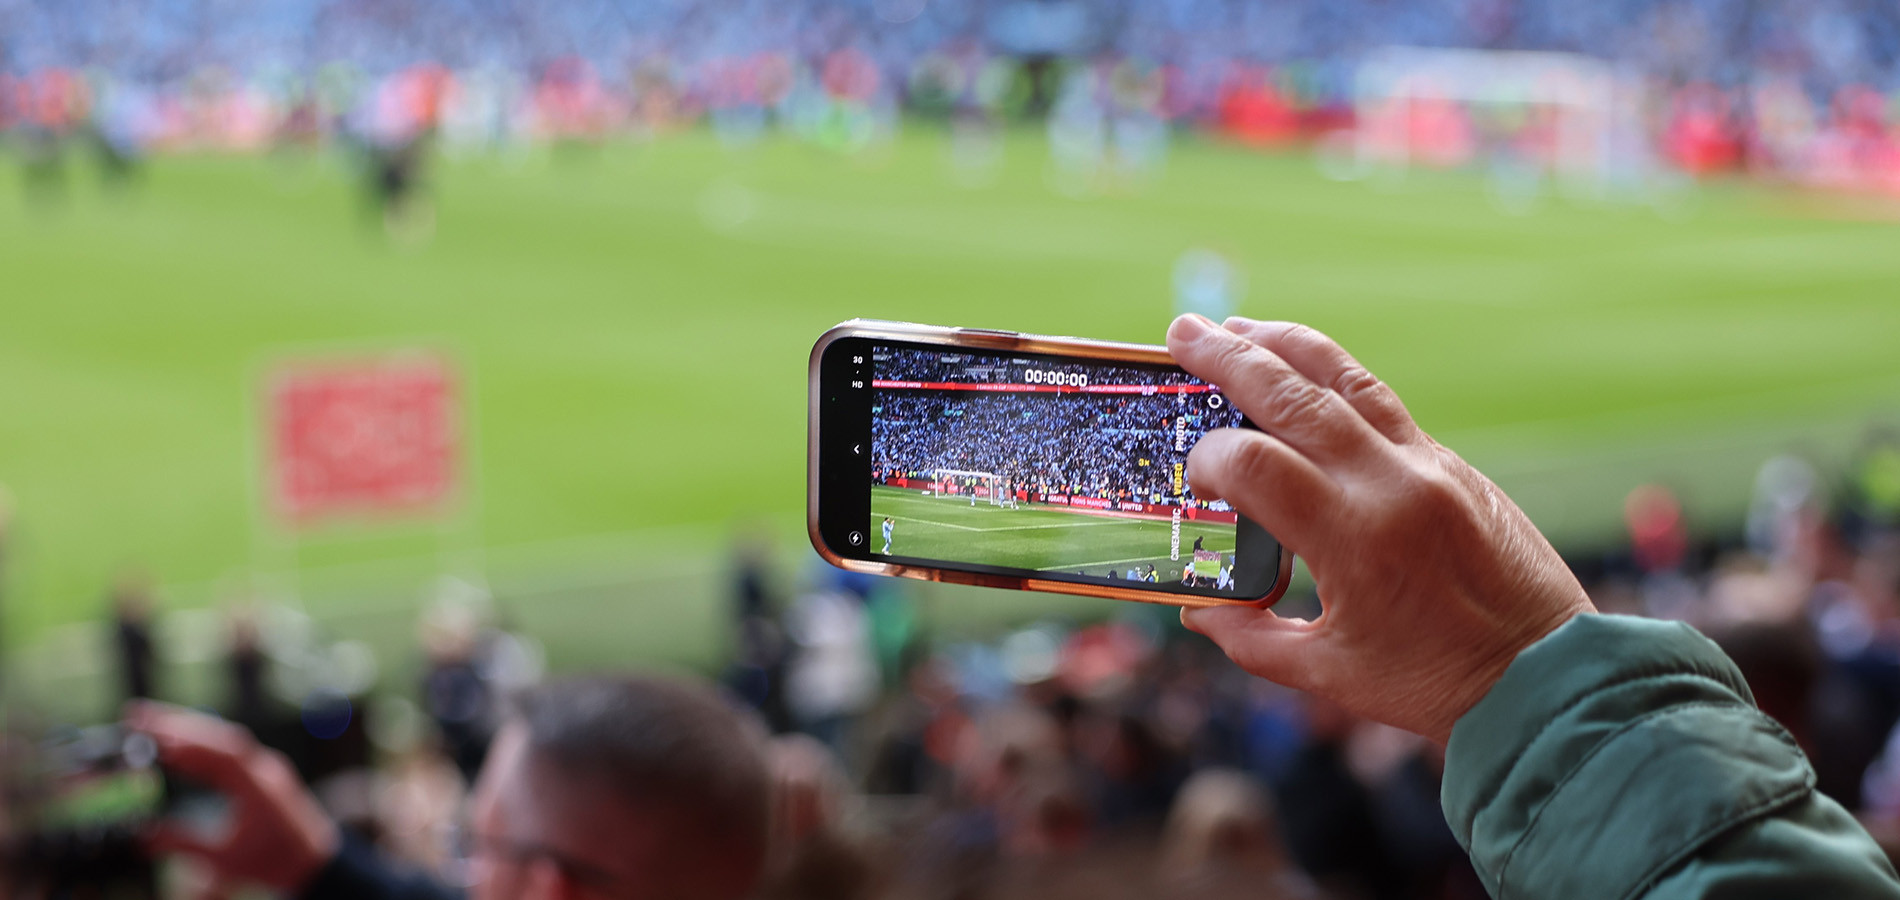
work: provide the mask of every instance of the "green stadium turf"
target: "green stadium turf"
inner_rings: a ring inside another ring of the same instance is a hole
[[[951,560],[1017,568],[1095,575],[1122,574],[1131,568],[1156,566],[1161,578],[1178,581],[1196,536],[1203,539],[1203,548],[1231,555],[1235,544],[1233,527],[1199,522],[1182,523],[1180,559],[1170,559],[1171,523],[1164,519],[1116,517],[1029,504],[1014,508],[998,507],[982,499],[972,505],[967,498],[930,496],[919,490],[882,486],[872,489],[871,549],[882,552],[881,522],[887,516],[893,520],[892,556]]]
[[[1551,194],[1526,215],[1500,211],[1477,176],[1433,175],[1344,183],[1325,180],[1304,154],[1267,155],[1196,140],[1177,141],[1165,170],[1144,179],[1108,178],[1083,195],[1057,186],[1039,133],[1011,134],[997,170],[976,178],[952,172],[947,136],[924,125],[855,158],[780,139],[730,151],[701,131],[597,148],[567,147],[445,159],[430,172],[438,226],[427,244],[393,244],[363,216],[354,176],[338,155],[158,158],[126,192],[106,194],[82,159],[70,160],[64,201],[29,203],[10,151],[0,150],[0,479],[19,506],[7,552],[3,641],[52,666],[98,650],[98,638],[66,627],[99,616],[105,587],[128,564],[151,572],[171,609],[212,608],[261,590],[296,599],[323,626],[397,652],[411,642],[414,608],[440,570],[485,574],[520,623],[540,631],[557,663],[656,658],[703,666],[720,652],[721,561],[734,527],[778,534],[787,562],[801,562],[806,366],[809,344],[827,326],[855,315],[1156,342],[1170,317],[1171,266],[1189,248],[1215,248],[1246,274],[1245,314],[1304,320],[1334,334],[1398,389],[1427,430],[1489,471],[1562,544],[1581,547],[1613,538],[1627,489],[1653,479],[1678,488],[1698,529],[1733,529],[1761,459],[1792,448],[1838,468],[1872,418],[1893,413],[1900,390],[1900,257],[1890,223],[1812,215],[1816,202],[1720,182],[1681,192],[1663,206]],[[254,374],[276,353],[410,343],[449,348],[471,372],[471,492],[454,523],[287,538],[261,526],[254,499]],[[984,610],[1029,614],[1053,599],[957,593],[932,615]]]

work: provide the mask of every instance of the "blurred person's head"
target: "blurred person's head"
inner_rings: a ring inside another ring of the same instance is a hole
[[[1017,791],[1031,774],[1062,764],[1064,743],[1061,728],[1047,712],[1027,705],[1010,705],[986,711],[971,728],[963,731],[956,753],[955,774],[957,792],[965,799],[992,806]]]
[[[226,610],[227,637],[229,646],[234,652],[247,653],[256,651],[262,648],[262,628],[256,608],[248,604],[234,604]]]
[[[140,569],[127,569],[119,573],[112,586],[110,597],[115,617],[123,621],[143,623],[149,620],[154,610],[155,600],[150,576]]]
[[[432,664],[445,665],[465,662],[474,654],[481,629],[480,616],[470,605],[453,600],[442,600],[429,607],[418,621],[418,639],[426,657]]]
[[[845,834],[844,821],[852,790],[838,760],[823,743],[807,735],[795,734],[773,739],[766,747],[766,759],[772,782],[772,821],[766,880],[759,897],[775,900],[845,900],[867,896],[873,882],[873,866],[864,851]]]
[[[733,900],[749,895],[764,866],[768,828],[769,786],[759,734],[708,689],[663,679],[620,676],[562,680],[525,692],[499,733],[476,788],[472,806],[475,852],[474,899],[592,897]]]
[[[1823,675],[1823,654],[1810,625],[1806,619],[1738,617],[1711,621],[1704,626],[1707,636],[1719,645],[1741,673],[1761,711],[1783,725],[1806,747],[1810,746],[1816,685]]]
[[[1900,534],[1890,534],[1869,540],[1853,566],[1852,575],[1857,591],[1878,615],[1881,622],[1900,614]]]
[[[1086,792],[1072,770],[1067,767],[1047,767],[1031,773],[1005,802],[1001,817],[1003,846],[1008,855],[1023,857],[1070,855],[1086,846],[1094,827],[1094,810]]]
[[[1648,484],[1637,487],[1626,496],[1624,507],[1625,522],[1636,562],[1644,572],[1655,572],[1673,569],[1682,564],[1688,554],[1688,536],[1682,507],[1675,494],[1661,485]]]
[[[1774,624],[1793,624],[1803,620],[1809,585],[1796,574],[1771,568],[1765,559],[1746,554],[1733,554],[1718,561],[1708,587],[1705,607],[1700,613],[1708,626],[1751,623]]]
[[[1161,868],[1172,897],[1251,897],[1302,898],[1317,895],[1305,876],[1290,864],[1275,805],[1267,789],[1255,777],[1235,769],[1213,768],[1198,771],[1183,784],[1168,815],[1163,831]]]
[[[1233,769],[1212,768],[1198,771],[1184,783],[1167,818],[1163,834],[1164,862],[1171,871],[1188,872],[1218,863],[1275,870],[1284,865],[1286,856],[1274,803],[1265,788],[1252,776]]]
[[[823,743],[808,735],[792,734],[771,739],[766,748],[767,765],[772,781],[772,838],[775,848],[793,846],[836,827],[849,789],[847,779],[835,757]]]

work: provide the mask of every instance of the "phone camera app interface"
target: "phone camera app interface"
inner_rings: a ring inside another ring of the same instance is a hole
[[[1214,387],[1172,368],[998,355],[881,344],[872,350],[870,553],[896,559],[959,562],[1133,586],[1146,585],[1233,591],[1237,514],[1225,503],[1195,498],[1184,478],[1188,451],[1209,430],[1240,425],[1241,416]]]

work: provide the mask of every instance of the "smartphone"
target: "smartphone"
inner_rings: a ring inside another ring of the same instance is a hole
[[[223,796],[204,785],[175,775],[159,765],[156,741],[149,735],[111,724],[89,726],[44,747],[50,784],[44,795],[40,818],[41,826],[94,833],[116,827],[134,829],[161,818],[208,830],[219,823],[229,805]]]
[[[50,884],[53,896],[114,896],[138,893],[127,886],[148,883],[154,866],[142,837],[159,819],[181,826],[204,841],[228,832],[231,821],[227,800],[207,788],[172,775],[159,766],[157,744],[151,736],[110,724],[78,729],[32,745],[23,768],[0,773],[0,789],[18,793],[27,800],[17,808],[12,834],[0,835],[0,872],[20,872],[27,882]],[[23,785],[11,783],[14,776],[28,779]]]
[[[1290,579],[1291,557],[1270,534],[1223,502],[1196,498],[1185,481],[1186,456],[1200,436],[1220,427],[1253,427],[1218,389],[1177,367],[1164,347],[855,319],[825,332],[811,351],[807,530],[823,558],[849,571],[1024,590],[1047,591],[1188,606],[1228,604],[1270,605],[1283,595]]]

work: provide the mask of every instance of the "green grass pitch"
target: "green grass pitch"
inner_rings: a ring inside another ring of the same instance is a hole
[[[215,609],[264,591],[293,598],[328,634],[362,637],[392,661],[414,656],[414,611],[440,571],[481,573],[518,623],[542,636],[559,665],[656,659],[703,665],[722,649],[723,560],[735,525],[775,533],[794,574],[812,558],[802,547],[807,351],[824,328],[854,315],[1156,343],[1171,316],[1171,268],[1187,249],[1214,248],[1245,275],[1241,314],[1306,321],[1334,335],[1398,390],[1425,428],[1494,477],[1562,546],[1613,540],[1628,488],[1652,480],[1676,487],[1698,529],[1734,528],[1761,459],[1790,449],[1838,465],[1870,421],[1900,406],[1900,256],[1892,223],[1793,213],[1788,195],[1722,182],[1689,189],[1661,211],[1639,204],[1552,192],[1528,215],[1499,211],[1475,175],[1327,181],[1304,154],[1266,155],[1194,139],[1175,142],[1163,171],[1075,196],[1051,180],[1048,146],[1036,130],[1009,135],[995,170],[973,177],[953,171],[947,134],[917,123],[891,144],[848,158],[782,138],[731,151],[702,131],[631,142],[442,159],[428,174],[437,228],[426,245],[395,245],[364,219],[353,173],[335,156],[157,158],[128,192],[107,195],[82,159],[71,159],[64,202],[29,204],[9,149],[0,146],[0,479],[19,507],[7,548],[0,626],[17,663],[73,673],[103,642],[69,626],[98,616],[113,573],[130,564],[150,571],[171,610]],[[471,372],[469,505],[452,526],[327,534],[291,542],[261,526],[252,484],[257,366],[279,352],[417,342],[451,349]],[[1054,598],[956,592],[930,614],[1034,615]],[[223,632],[214,618],[181,618],[167,640],[181,659],[210,660]],[[43,673],[11,681],[67,688]]]
[[[873,551],[883,552],[881,524],[885,516],[894,520],[892,555],[1102,576],[1155,565],[1162,580],[1178,581],[1196,537],[1203,538],[1203,548],[1224,553],[1230,561],[1235,544],[1233,527],[1185,521],[1181,529],[1181,559],[1170,559],[1171,523],[1166,520],[1095,515],[1031,504],[1015,508],[998,507],[983,499],[972,505],[967,498],[930,496],[920,490],[878,485],[873,488],[870,539]]]

